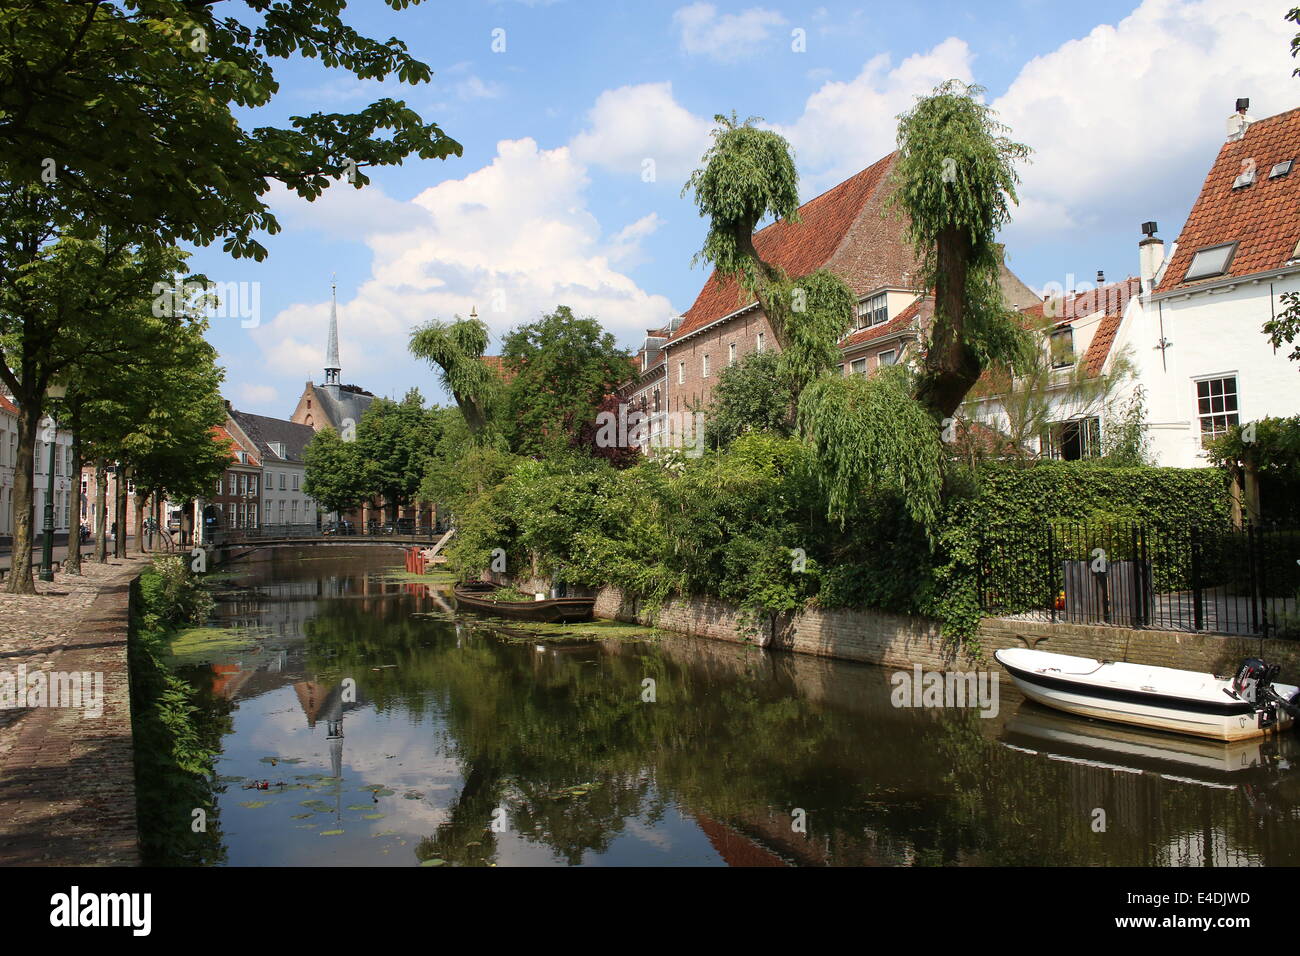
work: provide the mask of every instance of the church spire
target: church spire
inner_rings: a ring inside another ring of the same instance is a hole
[[[332,275],[331,290],[331,307],[325,370],[325,385],[339,386],[339,375],[341,368],[339,359],[336,296],[336,286]]]

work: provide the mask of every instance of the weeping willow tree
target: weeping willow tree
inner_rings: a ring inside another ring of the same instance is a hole
[[[735,278],[743,291],[754,295],[770,323],[781,356],[778,371],[796,399],[806,384],[839,361],[837,342],[849,329],[854,317],[855,297],[840,278],[824,269],[792,280],[778,264],[763,259],[753,241],[754,230],[767,216],[798,224],[798,178],[790,146],[785,139],[773,131],[756,128],[756,116],[740,122],[733,116],[716,115],[717,127],[701,168],[694,171],[683,189],[683,196],[692,190],[699,213],[710,223],[704,244],[694,261],[710,262],[720,276]]]
[[[898,156],[893,166],[890,204],[907,217],[907,236],[921,265],[919,287],[934,291],[935,309],[914,374],[900,368],[896,373],[820,379],[804,392],[799,402],[798,427],[812,444],[814,465],[827,499],[829,518],[847,521],[861,496],[899,494],[909,515],[929,531],[938,515],[942,488],[942,439],[945,421],[951,419],[987,364],[1018,361],[1033,346],[1003,299],[1001,289],[1001,247],[995,242],[997,230],[1008,221],[1017,176],[1012,164],[1028,155],[1028,148],[1007,139],[988,108],[975,99],[982,90],[949,80],[900,118]]]
[[[1029,155],[1028,147],[1010,140],[990,108],[977,100],[984,90],[950,79],[899,119],[898,156],[892,173],[891,205],[906,214],[908,237],[921,264],[921,287],[934,290],[935,308],[913,396],[937,420],[952,417],[987,365],[1019,360],[1033,344],[1003,300],[1001,288],[1002,249],[996,240],[998,230],[1010,221],[1010,206],[1016,202],[1015,184],[1020,180],[1013,165]]]
[[[871,377],[823,375],[807,387],[799,405],[799,431],[810,445],[816,477],[826,498],[828,515],[843,527],[863,503],[884,494],[899,497],[911,518],[926,529],[932,527],[939,513],[942,486],[939,432],[935,422],[911,394],[910,374],[904,366],[885,367]]]
[[[435,320],[413,330],[410,337],[409,350],[416,357],[425,359],[440,370],[439,382],[454,398],[475,442],[483,440],[488,427],[491,408],[497,396],[499,380],[493,370],[482,361],[489,339],[488,326],[479,318],[462,319],[458,317],[453,323],[446,323]]]

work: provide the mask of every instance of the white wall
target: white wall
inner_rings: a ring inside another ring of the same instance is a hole
[[[1130,346],[1139,381],[1146,391],[1150,446],[1159,466],[1200,467],[1209,464],[1201,447],[1195,383],[1198,378],[1235,374],[1239,393],[1239,420],[1242,424],[1268,416],[1288,416],[1300,413],[1300,364],[1288,360],[1289,347],[1275,352],[1260,328],[1281,305],[1280,298],[1283,292],[1300,291],[1300,272],[1279,279],[1261,281],[1245,280],[1219,291],[1210,290],[1153,301],[1133,300],[1114,347]],[[1163,356],[1158,348],[1163,321],[1163,337],[1170,343]]]

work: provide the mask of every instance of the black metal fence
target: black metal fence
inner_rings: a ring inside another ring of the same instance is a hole
[[[1171,528],[1139,523],[1055,523],[988,531],[978,551],[980,604],[986,614],[1031,620],[1114,625],[1160,629],[1300,638],[1300,528],[1268,526]]]

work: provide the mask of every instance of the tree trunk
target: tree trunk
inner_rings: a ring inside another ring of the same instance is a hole
[[[21,402],[18,418],[18,439],[13,491],[13,508],[14,530],[11,565],[5,584],[5,592],[19,594],[35,594],[31,554],[34,543],[33,504],[34,460],[36,434],[41,411],[39,402],[27,400]]]
[[[965,289],[971,250],[970,238],[963,229],[951,227],[939,233],[937,244],[937,272],[934,315],[930,328],[930,341],[923,371],[917,384],[914,398],[927,409],[937,421],[951,418],[981,374],[982,366],[978,357],[965,341]]]
[[[74,495],[78,506],[76,509],[69,508],[68,546],[63,568],[64,573],[78,575],[82,573],[80,528],[81,524],[81,495],[80,491],[82,462],[79,432],[74,429],[72,437],[72,464],[70,480],[70,495]],[[76,528],[73,527],[75,517]]]
[[[137,488],[133,503],[134,507],[134,524],[136,531],[136,552],[143,554],[145,550],[144,515],[146,503],[148,495]]]
[[[126,554],[126,533],[128,470],[126,466],[119,462],[116,478],[114,517],[116,528],[116,532],[114,544],[114,558],[124,558]]]
[[[95,474],[96,486],[95,529],[95,559],[97,563],[104,564],[107,560],[107,463],[103,458],[96,460],[96,470]]]

